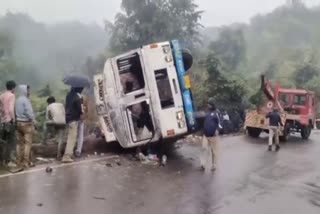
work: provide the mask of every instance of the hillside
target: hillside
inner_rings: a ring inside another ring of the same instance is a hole
[[[108,40],[104,30],[101,26],[84,24],[79,22],[73,22],[61,23],[53,25],[46,25],[42,23],[35,22],[32,18],[24,14],[15,14],[9,13],[0,18],[0,36],[10,38],[0,41],[0,46],[5,47],[7,54],[12,59],[11,64],[15,63],[9,68],[10,72],[6,78],[13,78],[20,82],[24,82],[38,86],[44,83],[54,80],[60,80],[65,73],[79,70],[89,56],[94,56],[106,50]],[[0,66],[0,72],[4,72],[4,68]]]

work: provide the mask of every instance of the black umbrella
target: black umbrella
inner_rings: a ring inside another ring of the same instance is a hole
[[[90,88],[91,82],[89,78],[87,76],[79,74],[70,74],[65,77],[63,81],[65,84],[75,88]]]

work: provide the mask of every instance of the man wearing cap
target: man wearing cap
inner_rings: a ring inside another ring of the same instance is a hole
[[[213,98],[210,98],[208,102],[208,111],[205,118],[204,125],[204,134],[202,142],[203,149],[203,153],[201,157],[201,168],[204,170],[207,165],[208,167],[208,162],[211,161],[212,166],[212,170],[213,172],[216,168],[217,160],[217,143],[218,145],[217,131],[219,128],[220,121],[219,118],[214,102]]]
[[[279,151],[280,149],[279,140],[279,136],[280,126],[283,127],[283,123],[282,123],[280,114],[279,113],[277,108],[275,107],[272,112],[271,112],[266,116],[269,120],[269,143],[268,150],[271,151],[272,151],[273,139],[274,137],[276,146],[276,151]]]

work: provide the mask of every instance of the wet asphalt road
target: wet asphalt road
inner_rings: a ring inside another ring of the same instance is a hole
[[[205,174],[196,169],[200,166],[198,162],[199,144],[184,144],[178,150],[178,156],[169,159],[167,167],[158,167],[143,165],[138,162],[129,160],[125,157],[120,157],[121,167],[115,164],[111,167],[107,167],[105,163],[114,163],[115,159],[103,158],[95,161],[91,160],[71,165],[55,168],[52,174],[48,174],[42,169],[36,169],[32,172],[18,175],[0,177],[0,214],[85,214],[89,213],[100,214],[132,214],[223,214],[262,214],[267,213],[320,214],[320,133],[314,133],[311,140],[303,142],[298,138],[293,138],[291,142],[284,145],[279,153],[267,152],[266,139],[253,140],[243,136],[233,137],[228,137],[221,139],[218,168],[215,173]]]

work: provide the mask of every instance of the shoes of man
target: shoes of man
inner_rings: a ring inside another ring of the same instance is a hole
[[[276,145],[276,151],[279,151],[280,150],[280,146],[278,145]]]
[[[268,151],[272,151],[272,146],[269,146],[268,149]]]
[[[79,152],[75,152],[75,156],[76,158],[80,158],[81,157],[81,153]]]
[[[7,165],[9,168],[13,168],[17,167],[17,166],[14,162],[10,161]]]
[[[62,163],[71,163],[75,161],[69,156],[63,156],[62,161]]]

